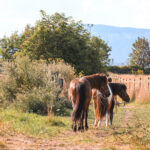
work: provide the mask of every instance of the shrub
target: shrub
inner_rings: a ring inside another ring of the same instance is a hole
[[[14,62],[6,62],[3,64],[4,68],[5,68],[3,73],[4,75],[3,79],[0,83],[0,87],[1,95],[0,93],[1,105],[2,103],[4,107],[12,103],[22,108],[23,111],[32,112],[40,114],[44,114],[48,113],[49,110],[51,105],[55,105],[53,109],[54,113],[58,114],[56,110],[60,109],[59,115],[60,113],[65,115],[65,108],[69,106],[70,108],[70,102],[68,102],[67,98],[60,98],[59,95],[61,91],[61,89],[58,83],[59,79],[59,78],[63,78],[65,80],[71,80],[74,76],[74,69],[70,66],[61,61],[48,64],[47,65],[45,61],[32,61],[27,57],[17,57]]]
[[[138,76],[139,75],[143,75],[144,73],[144,71],[139,69],[137,71]]]
[[[58,98],[58,99],[54,101],[53,106],[53,110],[54,114],[58,115],[62,115],[61,116],[63,115],[68,116],[70,115],[70,111],[66,110],[68,109],[72,109],[72,106],[71,101],[70,101],[64,97],[60,97],[62,98]]]
[[[44,115],[48,113],[49,110],[48,110],[50,106],[51,103],[52,105],[52,102],[56,97],[58,91],[57,90],[55,91],[51,90],[49,93],[48,90],[43,88],[34,88],[31,92],[27,92],[23,94],[18,93],[17,98],[16,104],[17,103],[16,105],[18,105],[18,101],[21,109],[22,107],[22,110],[27,112],[31,112]]]

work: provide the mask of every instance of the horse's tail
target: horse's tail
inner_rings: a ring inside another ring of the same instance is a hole
[[[77,83],[75,90],[76,90],[75,93],[76,96],[74,97],[76,98],[75,103],[73,110],[72,117],[73,121],[75,121],[79,120],[82,114],[84,108],[86,96],[86,87],[84,83],[79,83],[78,85]]]
[[[100,109],[101,117],[104,117],[107,111],[108,103],[108,99],[106,98],[101,95],[100,97],[100,101],[101,105],[100,103]]]

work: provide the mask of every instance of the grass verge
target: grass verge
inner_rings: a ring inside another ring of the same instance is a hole
[[[73,133],[71,127],[70,117],[60,117],[50,116],[50,119],[46,116],[42,116],[30,113],[25,113],[12,109],[0,109],[0,130],[1,128],[0,135],[5,137],[6,133],[8,134],[23,134],[31,136],[38,137],[55,140],[56,138],[64,142],[63,145],[64,147],[70,145],[70,147],[74,147],[71,145],[80,145],[78,146],[85,145],[89,147],[87,148],[114,149],[112,150],[119,149],[127,149],[146,150],[150,149],[150,115],[149,117],[150,111],[150,104],[144,104],[142,105],[138,104],[132,103],[123,107],[119,107],[117,113],[114,114],[114,119],[112,127],[105,127],[103,121],[101,127],[96,128],[93,126],[94,120],[94,114],[92,106],[90,106],[89,119],[88,118],[89,127],[88,131]],[[3,142],[1,145],[5,145]]]
[[[0,109],[0,120],[1,130],[4,132],[0,132],[2,136],[2,133],[12,134],[25,134],[31,136],[47,138],[51,138],[56,136],[62,132],[63,132],[69,128],[70,130],[71,124],[70,126],[70,121],[69,117],[61,117],[49,116],[51,117],[43,116],[31,113],[23,113],[23,112],[12,109]]]

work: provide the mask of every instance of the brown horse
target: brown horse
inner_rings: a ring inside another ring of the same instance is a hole
[[[99,90],[93,89],[92,90],[92,98],[94,102],[95,114],[95,125],[96,127],[98,122],[98,126],[99,126],[103,117],[106,116],[106,126],[107,126],[109,118],[108,119],[110,112],[110,111],[113,101],[112,102],[113,96],[112,92],[109,86],[108,84],[108,90],[109,88],[110,95],[109,97],[105,97]]]
[[[129,102],[130,100],[129,96],[128,95],[126,89],[127,91],[127,88],[125,84],[115,83],[109,83],[109,86],[111,90],[110,93],[112,93],[112,99],[107,98],[103,96],[101,92],[97,90],[92,90],[92,96],[94,101],[95,113],[95,125],[97,125],[97,122],[99,126],[100,124],[102,119],[106,114],[106,125],[107,127],[108,117],[109,116],[110,116],[109,120],[109,124],[112,125],[113,117],[113,110],[115,102],[114,103],[114,98],[113,96],[119,95],[124,101]]]
[[[83,124],[83,120],[85,117],[85,129],[88,129],[87,119],[88,115],[88,111],[90,100],[91,100],[92,92],[91,93],[92,88],[95,88],[101,91],[104,95],[109,96],[110,93],[109,92],[107,84],[108,84],[107,78],[106,75],[102,74],[92,74],[94,75],[85,76],[81,78],[76,78],[70,82],[69,88],[68,91],[68,95],[69,99],[72,101],[73,110],[72,115],[73,127],[73,131],[76,131],[77,126],[76,124],[78,120],[80,124],[78,129],[84,129]]]

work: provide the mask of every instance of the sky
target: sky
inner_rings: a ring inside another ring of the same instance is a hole
[[[0,39],[5,35],[9,36],[12,32],[17,31],[22,32],[27,24],[35,25],[36,20],[40,19],[40,9],[44,10],[47,14],[51,15],[56,12],[63,13],[67,16],[72,16],[76,21],[82,20],[83,23],[96,24],[102,24],[123,27],[146,28],[150,29],[150,0],[0,0]]]

